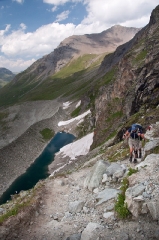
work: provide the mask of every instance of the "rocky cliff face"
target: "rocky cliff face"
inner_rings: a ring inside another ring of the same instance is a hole
[[[106,56],[99,70],[99,74],[101,74],[101,78],[104,78],[111,74],[111,81],[100,88],[98,95],[95,101],[96,131],[93,146],[97,146],[105,139],[115,132],[123,123],[128,125],[127,121],[130,116],[138,112],[146,111],[146,109],[156,107],[159,102],[159,90],[158,92],[159,84],[159,65],[158,61],[159,57],[159,44],[158,40],[159,36],[159,5],[152,13],[149,24],[144,28],[128,43],[122,46],[118,47],[116,51],[110,56]],[[141,121],[141,119],[137,117],[134,121]]]

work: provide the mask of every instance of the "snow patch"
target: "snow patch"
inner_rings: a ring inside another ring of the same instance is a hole
[[[71,103],[71,102],[68,101],[68,102],[63,103],[63,109],[67,109]]]
[[[82,138],[72,143],[65,146],[60,149],[60,153],[64,154],[63,155],[63,157],[69,156],[72,160],[76,159],[76,157],[82,155],[86,155],[88,153],[93,142],[93,139],[94,133],[91,133]]]
[[[90,113],[92,112],[89,110],[88,111],[78,116],[67,121],[60,121],[58,124],[58,126],[66,125],[76,120],[80,120]]]
[[[81,100],[77,103],[76,108],[80,106],[81,104]]]
[[[77,126],[85,120],[83,119],[81,119],[77,124]]]

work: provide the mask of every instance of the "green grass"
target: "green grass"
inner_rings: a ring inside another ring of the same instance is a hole
[[[106,120],[106,122],[111,122],[118,118],[121,118],[123,116],[123,112],[122,111],[118,111],[118,112],[113,113],[110,115],[109,116]]]
[[[133,64],[138,64],[142,62],[145,58],[147,54],[147,50],[142,50],[133,60]]]
[[[125,204],[125,193],[129,185],[128,179],[126,178],[124,178],[122,182],[121,189],[120,187],[121,192],[118,195],[117,199],[115,203],[115,207],[114,208],[117,213],[118,217],[122,219],[123,219],[127,218],[130,214],[130,212],[127,207],[127,204]]]
[[[71,117],[75,117],[78,116],[81,110],[81,106],[77,107],[71,114]]]
[[[65,78],[71,75],[84,70],[87,69],[87,64],[99,55],[91,54],[86,54],[84,55],[79,57],[68,64],[64,67],[57,73],[53,75],[53,78]]]
[[[130,176],[133,174],[138,172],[138,169],[129,168],[128,170],[129,170],[127,175]]]
[[[48,77],[43,81],[39,85],[40,79],[37,82],[36,75],[30,74],[28,69],[21,73],[16,76],[17,80],[13,82],[8,84],[0,90],[0,106],[4,106],[27,101],[46,100],[51,100],[56,98],[60,96],[66,97],[70,97],[76,99],[83,95],[87,91],[89,90],[90,85],[93,81],[92,79],[94,72],[96,68],[100,63],[103,59],[105,54],[100,55],[90,54],[86,54],[74,60],[61,69],[60,71],[52,76]]]
[[[14,216],[18,214],[22,208],[28,206],[29,204],[29,202],[25,203],[17,203],[13,208],[8,211],[6,211],[8,212],[0,216],[0,224],[1,224],[7,219],[11,216]]]
[[[41,191],[42,186],[43,188],[44,182],[40,181],[39,181],[35,186],[34,188],[27,191],[25,192],[28,193],[24,196],[20,196],[20,194],[17,194],[16,198],[13,199],[6,203],[0,206],[4,209],[5,209],[5,213],[0,215],[0,225],[10,217],[13,216],[15,216],[26,208],[34,205],[39,197],[40,197],[39,194]],[[27,211],[26,209],[25,211]]]
[[[49,140],[53,137],[55,133],[50,129],[48,128],[46,128],[41,131],[40,132],[40,133],[42,136],[44,140]]]
[[[115,80],[115,78],[117,71],[116,67],[114,67],[109,71],[97,82],[97,86],[98,88],[104,85],[107,85],[114,80]]]

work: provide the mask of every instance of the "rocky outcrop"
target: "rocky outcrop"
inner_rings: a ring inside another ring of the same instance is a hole
[[[130,42],[120,47],[111,55],[105,58],[99,70],[102,82],[104,78],[106,83],[99,89],[98,96],[95,101],[96,132],[92,148],[98,145],[117,130],[120,125],[127,121],[129,117],[142,109],[152,108],[157,107],[159,100],[159,90],[158,92],[159,83],[158,79],[159,73],[159,66],[158,62],[159,54],[159,45],[158,41],[159,29],[159,25],[157,20],[159,16],[158,7],[153,12],[149,24],[138,33],[136,35]]]

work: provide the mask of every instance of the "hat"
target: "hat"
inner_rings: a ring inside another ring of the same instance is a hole
[[[131,129],[132,131],[136,131],[136,126],[134,125],[132,125]]]

